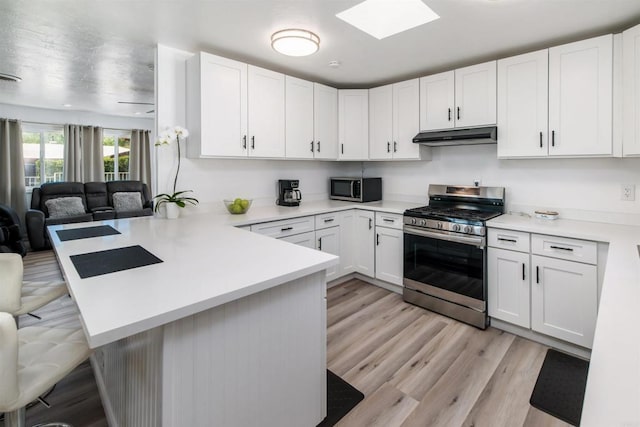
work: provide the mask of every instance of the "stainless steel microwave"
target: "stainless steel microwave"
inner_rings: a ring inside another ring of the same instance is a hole
[[[382,185],[381,178],[345,178],[330,178],[330,199],[351,201],[358,202],[364,202],[377,201],[382,199]]]

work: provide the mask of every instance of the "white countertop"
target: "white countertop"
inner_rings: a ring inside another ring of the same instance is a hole
[[[582,416],[581,426],[591,427],[610,426],[640,426],[640,252],[640,227],[571,220],[543,220],[511,215],[503,215],[489,221],[487,225],[491,227],[589,240],[609,243],[609,248],[600,301]]]

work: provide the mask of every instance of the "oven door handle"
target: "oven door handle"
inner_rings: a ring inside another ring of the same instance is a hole
[[[472,245],[476,246],[479,248],[484,248],[485,244],[485,239],[482,237],[460,236],[456,236],[439,232],[426,230],[405,225],[403,232],[409,234],[424,237],[437,239],[449,241],[457,243]]]

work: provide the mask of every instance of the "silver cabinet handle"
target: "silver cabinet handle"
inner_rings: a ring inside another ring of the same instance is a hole
[[[384,222],[389,222],[394,223],[395,221],[394,219],[384,218],[383,219]]]

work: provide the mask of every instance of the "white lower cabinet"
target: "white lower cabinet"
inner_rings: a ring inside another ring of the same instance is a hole
[[[356,270],[356,251],[357,239],[355,227],[356,210],[347,210],[337,214],[339,218],[340,228],[340,250],[339,277],[352,273]]]
[[[366,276],[375,277],[375,220],[374,211],[356,210],[354,220],[354,237],[353,235],[355,262],[355,271]]]
[[[340,254],[340,225],[319,230],[315,232],[316,244],[316,249],[328,253],[339,256]],[[326,278],[327,282],[339,277],[339,266],[332,266],[326,270],[327,274]]]
[[[301,246],[313,249],[316,247],[315,240],[315,234],[314,230],[309,232],[303,233],[291,236],[285,237],[278,239],[280,240],[295,244]]]
[[[488,248],[488,311],[490,317],[502,320],[526,328],[530,328],[530,267],[529,252],[525,253],[502,249]]]
[[[596,242],[499,229],[488,229],[488,306],[489,316],[524,328],[587,348],[591,348],[597,319],[598,283]]]
[[[403,233],[402,229],[398,229],[383,227],[376,227],[375,265],[375,278],[401,286],[403,278]]]
[[[531,255],[533,277],[531,291],[531,322],[533,330],[548,335],[589,348],[592,346],[597,314],[597,267],[592,265],[540,256]]]

